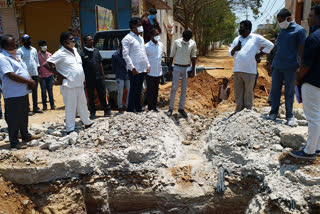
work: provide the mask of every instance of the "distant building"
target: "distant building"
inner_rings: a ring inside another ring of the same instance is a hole
[[[311,6],[318,4],[320,4],[320,0],[286,0],[285,3],[285,8],[286,8],[291,11],[296,22],[305,28],[307,32],[309,31],[309,27],[307,21],[308,16],[310,11]]]

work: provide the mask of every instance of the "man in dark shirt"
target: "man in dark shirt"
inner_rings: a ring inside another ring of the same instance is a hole
[[[299,158],[315,160],[316,156],[320,156],[320,53],[320,4],[311,8],[311,11],[308,20],[309,25],[311,28],[311,34],[307,39],[305,43],[304,52],[302,60],[302,66],[297,75],[297,85],[300,86],[302,85],[301,90],[303,105],[304,112],[308,121],[308,135],[307,144],[305,148],[299,151],[291,151],[290,155]]]
[[[116,51],[112,56],[112,68],[115,74],[116,74],[116,78],[118,90],[118,94],[117,98],[119,113],[122,114],[124,110],[122,100],[123,102],[123,89],[125,88],[127,89],[126,106],[127,108],[128,103],[130,86],[130,82],[128,74],[128,71],[126,67],[126,63],[122,55],[122,45],[121,45],[119,50]]]
[[[272,97],[272,107],[268,117],[268,119],[275,121],[278,116],[279,112],[281,93],[284,80],[285,82],[285,102],[287,125],[294,126],[295,120],[293,113],[294,93],[294,84],[297,70],[300,66],[299,59],[302,55],[302,52],[306,37],[306,32],[301,26],[294,22],[290,11],[286,9],[282,9],[277,15],[277,19],[279,23],[279,26],[281,29],[276,42],[277,49],[272,64],[272,91],[271,89]]]
[[[150,41],[153,36],[152,33],[152,29],[154,28],[158,30],[161,35],[161,31],[162,32],[159,24],[156,18],[157,10],[153,8],[152,7],[149,11],[149,13],[145,13],[141,18],[142,25],[144,30],[144,42],[147,43]]]
[[[96,110],[94,98],[95,90],[97,91],[100,103],[104,110],[104,116],[111,116],[111,109],[109,104],[107,103],[106,96],[105,82],[104,81],[105,77],[102,62],[102,58],[99,52],[99,50],[93,47],[93,41],[92,36],[86,35],[83,40],[85,45],[83,49],[80,53],[82,60],[86,83],[86,88],[88,95],[88,99],[90,115],[90,119],[95,119]]]

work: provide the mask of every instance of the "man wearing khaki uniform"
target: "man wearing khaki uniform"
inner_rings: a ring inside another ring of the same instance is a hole
[[[242,111],[244,108],[251,109],[253,105],[254,92],[253,90],[257,73],[257,60],[264,54],[270,53],[274,46],[272,42],[259,35],[251,33],[252,25],[251,21],[245,20],[240,23],[239,36],[234,40],[229,50],[229,55],[234,58],[234,90],[236,105],[236,112]],[[264,49],[260,52],[261,47]]]
[[[192,67],[191,71],[191,76],[195,74],[196,56],[197,49],[195,41],[191,39],[192,37],[192,33],[189,29],[183,32],[183,38],[178,39],[174,42],[170,57],[172,63],[174,58],[174,65],[172,83],[172,87],[171,91],[169,108],[168,115],[171,116],[174,108],[175,97],[179,84],[180,76],[182,80],[181,85],[181,92],[179,106],[179,112],[182,116],[186,118],[188,117],[184,110],[185,101],[186,97],[186,92],[188,81],[188,75],[187,70],[189,66],[190,68],[190,63],[192,63]]]

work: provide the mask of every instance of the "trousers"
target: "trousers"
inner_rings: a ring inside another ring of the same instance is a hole
[[[75,127],[75,123],[76,113],[79,113],[80,118],[85,125],[89,125],[93,122],[89,119],[89,116],[87,104],[85,95],[83,87],[69,88],[65,86],[61,86],[61,92],[65,106],[65,111],[66,131],[68,132],[73,131]]]
[[[179,105],[179,109],[184,109],[186,97],[186,93],[188,82],[188,75],[186,71],[187,69],[187,67],[174,66],[172,76],[172,85],[170,97],[169,108],[171,110],[175,109],[174,108],[175,98],[177,89],[178,89],[180,78],[180,76],[182,80],[181,83],[181,91]]]
[[[253,90],[256,78],[256,74],[252,74],[243,72],[234,72],[234,91],[236,106],[236,112],[241,111],[245,108],[250,109],[253,107],[254,91],[255,90]]]
[[[317,151],[315,150],[320,150],[320,88],[317,87],[307,83],[302,84],[302,88],[301,92],[302,94],[303,106],[304,112],[308,121],[308,135],[307,144],[304,150],[305,153],[309,154],[313,154]]]
[[[8,125],[9,139],[10,143],[12,146],[18,143],[19,143],[18,138],[18,131],[19,133],[19,130],[23,140],[27,140],[31,135],[28,132],[28,95],[24,95],[26,96],[9,98],[4,99],[5,103],[5,119]]]
[[[37,76],[32,76],[32,78],[35,82],[35,86],[32,90],[32,95],[33,111],[34,111],[38,109],[38,89],[39,77]],[[30,112],[30,103],[28,99],[28,108]]]
[[[286,118],[288,119],[293,117],[293,113],[294,93],[294,85],[296,78],[296,70],[294,70],[282,71],[277,69],[273,69],[272,76],[272,85],[271,92],[272,96],[271,97],[272,107],[270,113],[270,114],[274,114],[278,115],[279,112],[280,102],[281,95],[283,82],[285,82],[285,100]]]
[[[161,76],[157,77],[155,77],[147,75],[146,77],[147,83],[147,94],[148,110],[155,110],[156,108],[158,96],[159,87]]]
[[[86,89],[88,94],[89,110],[91,113],[95,113],[96,111],[95,103],[94,98],[94,93],[95,89],[97,91],[100,103],[104,110],[105,111],[111,110],[110,104],[106,102],[106,92],[105,83],[103,79],[96,79],[95,81],[86,83]]]
[[[51,108],[55,107],[54,106],[53,89],[53,75],[49,76],[51,77],[42,77],[40,81],[41,93],[43,108],[46,109],[47,107],[47,93],[48,91],[49,100]]]
[[[118,108],[121,109],[123,108],[123,102],[122,104],[123,98],[123,89],[126,88],[127,90],[126,107],[128,107],[128,103],[130,90],[130,80],[124,80],[118,79],[116,80],[117,84],[117,89],[118,87],[117,96],[117,100]]]
[[[127,111],[130,112],[135,112],[133,111],[140,112],[142,111],[141,98],[141,94],[143,86],[144,77],[145,73],[140,73],[136,75],[133,75],[131,70],[130,72],[129,70],[130,85],[129,98]]]

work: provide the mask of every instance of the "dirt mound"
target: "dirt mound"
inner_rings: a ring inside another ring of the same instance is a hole
[[[229,80],[229,87],[231,88],[231,92],[229,100],[224,101],[218,105],[218,95],[223,78],[216,78],[212,76],[206,72],[199,74],[195,77],[189,80],[188,84],[186,100],[185,109],[188,112],[204,115],[212,114],[210,113],[215,112],[223,112],[235,109],[234,88],[233,75]],[[267,106],[267,93],[265,89],[269,89],[271,85],[270,79],[266,78],[264,74],[258,77],[257,84],[255,90],[255,98],[254,105],[260,107]],[[160,103],[163,107],[168,107],[169,103],[171,87],[171,83],[170,83],[160,89],[159,93]],[[180,97],[180,84],[176,95],[175,104],[175,109],[178,109],[178,105]]]
[[[3,213],[9,213],[7,214],[14,213],[22,213],[26,214],[37,213],[39,213],[34,210],[34,205],[30,199],[21,191],[15,186],[10,182],[6,182],[5,180],[0,177],[0,212]]]

